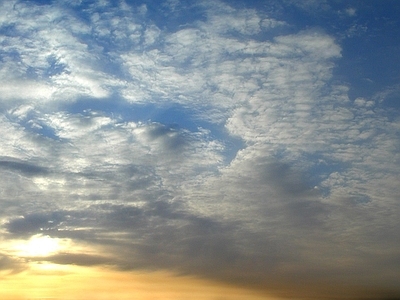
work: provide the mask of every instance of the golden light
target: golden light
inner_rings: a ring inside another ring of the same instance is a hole
[[[60,250],[62,246],[59,239],[55,238],[51,238],[50,236],[39,234],[32,236],[29,240],[20,243],[15,246],[16,254],[23,257],[38,257],[51,255],[55,253]]]
[[[180,299],[203,300],[225,299],[234,300],[275,300],[279,299],[261,292],[188,276],[178,276],[172,273],[165,271],[152,272],[138,271],[125,272],[103,267],[86,267],[74,265],[62,266],[53,265],[48,272],[35,266],[24,272],[9,275],[0,278],[3,283],[0,287],[0,299],[5,300],[47,299],[68,300],[74,299],[79,300],[106,300],[110,299],[129,300],[175,300]]]
[[[101,255],[98,249],[94,249],[84,244],[78,244],[67,238],[55,238],[42,234],[36,234],[25,240],[16,240],[2,241],[0,248],[0,253],[7,253],[7,255],[24,264],[25,268],[21,271],[11,273],[7,270],[0,270],[0,300],[50,299],[67,300],[73,299],[84,300],[118,299],[157,300],[192,299],[201,300],[219,299],[242,300],[257,300],[276,299],[262,292],[194,277],[178,275],[167,271],[121,271],[108,266],[81,266],[69,263],[62,264],[52,261],[54,255],[61,254],[77,254],[81,253],[97,255]]]

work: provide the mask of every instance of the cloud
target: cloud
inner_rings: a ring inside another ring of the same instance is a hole
[[[155,13],[145,5],[104,2],[100,5],[82,3],[78,12],[68,2],[56,2],[38,7],[34,3],[18,2],[1,4],[11,14],[1,16],[4,48],[0,76],[7,85],[1,88],[0,132],[3,143],[0,152],[2,220],[5,238],[25,238],[43,232],[53,237],[66,238],[92,247],[96,252],[58,253],[44,259],[60,264],[74,264],[86,266],[111,265],[123,270],[142,269],[167,269],[231,282],[241,282],[280,290],[282,282],[300,293],[298,279],[303,286],[322,286],[333,293],[331,283],[338,283],[338,293],[346,290],[342,283],[395,287],[393,276],[396,267],[398,220],[398,120],[388,115],[384,105],[388,94],[353,99],[349,97],[349,86],[338,81],[335,75],[338,60],[344,55],[338,40],[320,29],[288,30],[288,23],[270,17],[255,9],[235,8],[223,2],[203,1],[189,8],[198,13],[195,20],[185,20],[184,4],[169,1],[171,23],[164,27],[150,17]],[[168,111],[177,123],[155,116],[143,118],[137,115],[153,106],[163,109],[178,107]],[[330,10],[326,2],[291,3],[308,10]],[[7,268],[11,258],[3,258],[0,268]],[[377,283],[374,272],[379,264],[381,280]]]
[[[311,14],[319,13],[321,12],[325,12],[331,10],[332,8],[329,2],[325,0],[322,1],[312,0],[301,1],[297,0],[288,0],[284,2],[286,3],[285,4],[294,6],[299,8]]]
[[[98,98],[104,97],[110,94],[108,87],[120,83],[114,82],[112,78],[103,71],[99,59],[89,54],[89,51],[100,53],[101,48],[90,49],[81,37],[90,32],[90,28],[81,21],[69,13],[63,12],[64,8],[47,5],[40,7],[24,2],[8,2],[3,9],[11,12],[2,19],[3,27],[13,29],[6,31],[3,41],[5,45],[3,55],[3,67],[0,76],[9,83],[2,87],[3,99],[45,102],[61,99],[73,99],[79,95],[87,95]],[[13,20],[19,19],[18,24]]]
[[[61,253],[56,255],[46,256],[46,260],[53,263],[64,265],[72,265],[87,266],[106,265],[114,262],[110,261],[110,259],[106,257],[95,255],[86,254],[78,253],[80,254],[66,253]],[[39,262],[43,258],[38,258]],[[35,258],[31,259],[35,261]]]
[[[349,9],[348,7],[345,11],[346,14],[351,17],[356,15],[356,11],[358,11],[354,8],[350,7]]]
[[[56,230],[59,224],[63,221],[65,217],[63,213],[55,212],[51,213],[35,213],[24,216],[11,220],[7,223],[5,225],[6,230],[10,233],[15,236],[29,236],[39,232]]]
[[[32,176],[38,175],[45,174],[49,171],[45,168],[27,163],[9,160],[5,159],[6,160],[0,160],[0,169],[9,170],[17,172],[23,174],[23,175]]]
[[[23,265],[20,261],[2,253],[0,253],[0,271],[10,271],[14,273],[16,273],[20,272],[24,270],[24,266]]]

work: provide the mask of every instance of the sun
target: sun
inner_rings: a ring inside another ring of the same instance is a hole
[[[56,238],[52,238],[47,235],[38,234],[31,237],[30,239],[19,244],[15,247],[17,251],[19,256],[28,257],[40,257],[52,255],[61,249],[60,241]]]

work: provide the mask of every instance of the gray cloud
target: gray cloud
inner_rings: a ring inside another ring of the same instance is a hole
[[[29,236],[37,233],[56,230],[61,222],[66,218],[65,213],[59,212],[53,212],[49,213],[39,213],[29,214],[22,217],[13,219],[6,223],[5,226],[6,230],[14,236]]]
[[[151,141],[155,141],[160,140],[162,149],[166,151],[178,151],[185,146],[185,139],[182,132],[179,132],[170,127],[161,124],[153,123],[147,128],[146,135]]]
[[[77,254],[71,253],[62,253],[53,255],[46,257],[46,260],[53,263],[59,264],[70,265],[68,264],[83,266],[109,265],[113,265],[115,262],[106,257],[95,255],[85,254],[81,253]],[[36,258],[34,257],[30,259],[33,260],[43,261],[43,258]]]
[[[5,160],[0,160],[0,169],[12,171],[23,174],[23,175],[30,176],[45,175],[49,172],[46,168],[32,164],[26,162],[22,162],[13,160],[9,160],[7,159]]]
[[[2,253],[0,253],[0,270],[3,271],[9,271],[12,273],[17,273],[23,271],[25,268],[24,264],[19,260],[11,257]]]

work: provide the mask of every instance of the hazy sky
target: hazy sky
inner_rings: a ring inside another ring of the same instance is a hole
[[[396,299],[400,294],[400,1],[281,0],[249,1],[188,0],[96,1],[75,0],[21,1],[2,0],[0,7],[0,299],[173,299],[220,300],[283,299]]]

